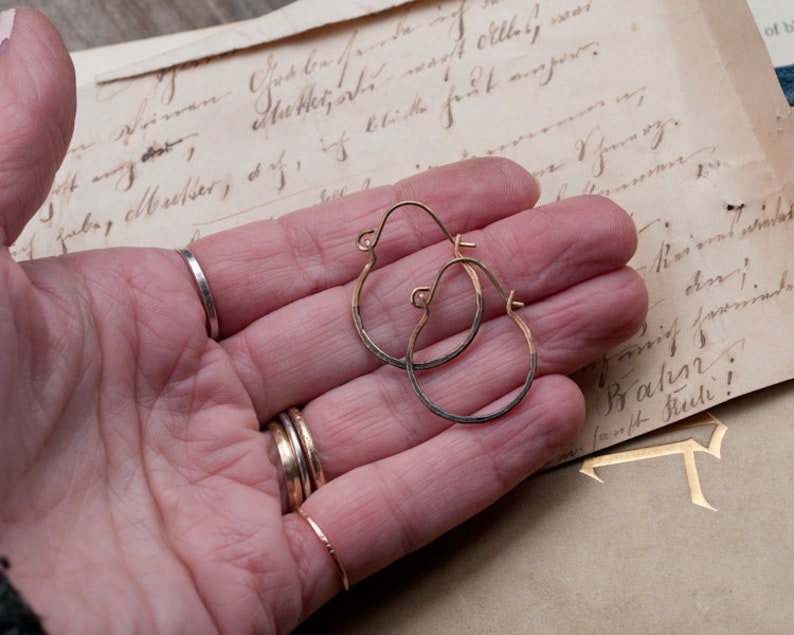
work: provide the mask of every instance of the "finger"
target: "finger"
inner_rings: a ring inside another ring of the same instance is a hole
[[[70,57],[56,29],[43,15],[31,9],[18,9],[4,15],[4,23],[13,27],[0,55],[0,243],[8,245],[13,242],[29,219],[45,200],[56,172],[67,150],[73,127],[75,111],[74,71]]]
[[[569,379],[559,376],[539,378],[537,388],[506,421],[478,426],[454,426],[417,447],[346,474],[316,492],[303,506],[323,530],[353,582],[362,579],[408,553],[417,549],[491,504],[562,449],[579,430],[584,414],[583,398],[577,387]],[[301,566],[306,614],[340,590],[338,571],[322,545],[305,522],[295,513],[285,518]]]
[[[354,244],[357,232],[376,227],[384,210],[400,200],[420,200],[438,212],[453,233],[468,232],[505,215],[533,206],[539,197],[537,183],[524,169],[514,163],[499,159],[477,159],[439,168],[404,180],[392,186],[378,188],[287,215],[278,219],[259,222],[204,238],[192,244],[191,249],[203,268],[217,305],[222,337],[234,333],[255,319],[304,296],[350,281],[357,276],[361,268],[360,259],[349,256],[358,254]],[[394,216],[388,227],[389,241],[378,254],[380,262],[386,263],[401,255],[438,241],[444,237],[425,214],[407,211]]]
[[[319,396],[303,408],[303,417],[309,426],[327,478],[332,479],[358,467],[405,451],[426,441],[451,426],[451,422],[431,413],[415,395],[404,371],[389,367],[364,376]],[[637,332],[644,318],[647,301],[644,283],[633,270],[623,269],[594,279],[521,310],[520,314],[533,328],[538,350],[538,377],[554,374],[569,374]],[[505,316],[488,322],[471,345],[474,350],[442,368],[417,373],[423,392],[447,411],[466,415],[494,411],[493,403],[521,386],[527,374],[527,349],[513,321]],[[447,349],[447,342],[438,345]]]
[[[224,343],[257,410],[263,418],[289,406],[306,402],[382,364],[363,346],[350,314],[352,284],[308,297],[264,317]],[[500,220],[481,231],[469,233],[477,242],[476,250],[508,288],[516,289],[516,297],[529,304],[596,276],[622,268],[636,247],[636,233],[628,214],[606,199],[590,198],[569,201]],[[439,244],[376,271],[361,301],[372,309],[364,316],[368,334],[398,357],[403,357],[409,336],[418,318],[416,310],[407,303],[411,288],[432,280],[440,265],[452,255],[448,244]],[[438,317],[422,335],[422,347],[468,329],[472,323],[474,308],[472,285],[467,276],[460,273],[443,287],[447,293],[433,302]],[[490,302],[489,317],[504,311],[504,302]],[[362,261],[354,248],[349,248],[349,259]],[[568,366],[573,366],[582,356],[571,356]]]

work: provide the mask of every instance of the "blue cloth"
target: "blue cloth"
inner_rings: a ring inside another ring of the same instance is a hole
[[[775,69],[778,78],[788,101],[794,107],[794,65],[788,65],[790,66],[779,67]]]

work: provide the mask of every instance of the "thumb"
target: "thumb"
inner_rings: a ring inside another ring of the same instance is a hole
[[[70,57],[55,27],[41,14],[31,9],[12,9],[0,13],[0,244],[8,245],[14,241],[30,218],[45,200],[56,172],[67,150],[73,127],[75,112],[75,88],[74,71]]]

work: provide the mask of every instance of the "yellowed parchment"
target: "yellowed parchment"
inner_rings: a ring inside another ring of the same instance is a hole
[[[81,88],[74,142],[49,199],[12,250],[19,259],[113,245],[180,246],[202,235],[398,179],[426,168],[470,156],[501,155],[515,159],[541,178],[545,202],[585,192],[609,195],[632,212],[640,234],[640,248],[633,264],[647,280],[652,302],[646,326],[635,339],[576,374],[588,398],[588,418],[584,431],[559,460],[578,457],[714,406],[720,402],[794,376],[794,347],[786,333],[794,307],[792,168],[794,125],[747,6],[715,0],[543,0],[445,0],[421,1],[218,58],[202,60],[137,78]]]

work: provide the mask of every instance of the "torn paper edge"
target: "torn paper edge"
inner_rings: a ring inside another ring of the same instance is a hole
[[[318,28],[360,18],[413,2],[415,0],[352,0],[331,3],[326,0],[299,0],[277,10],[254,19],[239,23],[235,26],[201,39],[97,76],[96,81],[101,83],[130,78],[179,65],[229,53],[273,42]]]
[[[132,62],[164,54],[176,48],[190,44],[218,33],[241,23],[236,22],[216,26],[164,35],[71,52],[71,56],[75,70],[77,87],[95,83],[97,77],[127,66]]]

